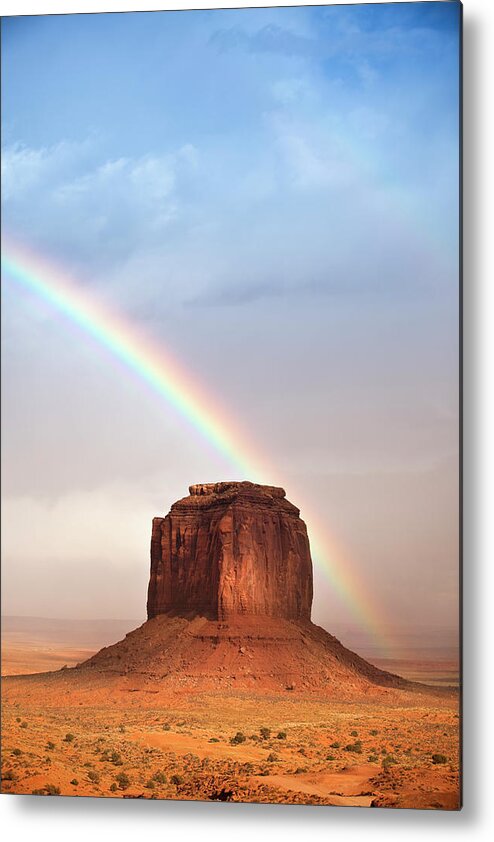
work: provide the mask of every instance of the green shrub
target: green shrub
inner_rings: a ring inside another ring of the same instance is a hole
[[[21,721],[21,717],[17,716],[19,717],[16,717],[16,722],[20,723]]]
[[[396,765],[398,761],[391,755],[387,755],[387,756],[383,758],[382,763],[383,768],[386,768],[392,765]]]
[[[266,727],[262,727],[261,729],[260,727],[260,734],[262,739],[264,740],[268,740],[271,736],[271,729]]]
[[[378,735],[379,731],[375,729],[374,729],[370,731],[370,733],[373,737],[374,736]]]
[[[370,754],[368,758],[368,762],[370,762],[374,763],[378,761],[378,756],[374,754]]]
[[[344,751],[356,753],[361,754],[362,752],[362,744],[360,740],[358,740],[353,743],[347,745],[344,747]]]
[[[442,754],[437,753],[432,755],[432,760],[433,764],[443,764],[447,762],[448,758],[443,754]]]
[[[18,756],[22,755],[23,751],[18,748],[14,748],[12,751],[12,753],[14,756]]]
[[[110,787],[110,791],[113,792],[117,791],[117,787],[118,788],[116,783],[112,783]]]
[[[115,750],[111,751],[109,749],[105,749],[102,753],[100,757],[100,762],[106,762],[111,763],[116,766],[120,766],[124,764],[123,763],[120,753]]]
[[[65,736],[64,741],[69,743],[75,740],[75,735],[71,733],[67,733]]]
[[[153,776],[153,780],[161,784],[165,784],[167,783],[167,779],[166,775],[162,772],[161,771],[157,771]]]
[[[218,738],[214,737],[213,737],[209,739],[209,743],[218,743],[220,742]]]
[[[330,747],[334,749],[339,749],[340,747],[340,743],[336,741],[332,743],[331,742]]]
[[[352,737],[356,737],[358,736],[358,732],[356,730],[352,730],[354,731],[351,731],[351,735]]]
[[[151,789],[155,789],[155,783],[153,779],[149,779],[145,784],[146,788]]]
[[[173,784],[177,786],[183,783],[184,780],[182,776],[178,774],[171,775],[170,782]]]
[[[75,778],[73,779],[72,779],[70,783],[74,786],[78,786],[79,783],[77,779]]]
[[[238,744],[243,743],[247,740],[245,736],[242,732],[238,731],[235,736],[230,739],[230,743],[233,744]]]
[[[47,795],[60,795],[61,793],[60,788],[51,784],[47,784],[46,783],[45,788]]]
[[[46,750],[53,751],[55,748],[55,743],[49,741],[46,746]]]
[[[120,789],[124,790],[128,788],[130,784],[130,780],[127,774],[123,772],[120,772],[116,777],[116,782],[117,782]]]
[[[284,731],[279,731],[277,735],[277,739],[282,740],[286,740],[287,736],[287,733]]]
[[[56,795],[60,795],[60,788],[55,786],[51,784],[47,784],[43,787],[38,789],[33,790],[32,793],[34,795],[47,795],[51,796]]]
[[[327,754],[326,760],[330,761],[334,761],[335,759],[334,755],[329,754],[328,756]]]
[[[95,771],[91,770],[87,772],[88,776],[88,779],[92,782],[98,784],[100,781],[100,777],[98,773]]]

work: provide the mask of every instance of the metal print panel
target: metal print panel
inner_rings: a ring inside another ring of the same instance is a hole
[[[453,810],[460,808],[459,634],[459,547],[460,85],[461,5],[455,1],[388,4],[10,17],[2,19],[3,544],[2,687],[2,793]]]

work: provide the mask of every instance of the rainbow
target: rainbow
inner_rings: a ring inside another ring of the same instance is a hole
[[[276,471],[265,461],[219,405],[179,363],[167,349],[144,335],[126,319],[111,311],[66,270],[29,249],[26,245],[4,235],[1,262],[4,276],[45,301],[118,359],[138,378],[143,381],[195,429],[209,446],[224,458],[241,477],[255,482],[284,485],[276,476]],[[317,520],[302,504],[301,508],[309,531],[312,557],[317,568],[325,574],[333,590],[351,612],[357,622],[370,636],[384,656],[396,648],[387,638],[381,612],[374,604],[351,564]]]

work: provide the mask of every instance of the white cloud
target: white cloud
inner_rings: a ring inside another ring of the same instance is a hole
[[[110,259],[117,262],[127,258],[136,248],[150,248],[180,215],[180,180],[195,171],[198,165],[198,153],[194,146],[188,144],[171,153],[159,155],[144,155],[136,158],[118,157],[101,160],[96,143],[87,141],[79,144],[60,143],[50,147],[34,149],[16,144],[3,151],[3,210],[5,226],[31,242],[64,253],[73,261],[104,263]]]

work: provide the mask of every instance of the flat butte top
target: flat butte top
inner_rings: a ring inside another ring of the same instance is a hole
[[[213,483],[200,483],[189,486],[189,496],[174,503],[171,508],[172,511],[194,508],[194,509],[207,508],[219,506],[224,507],[234,503],[260,506],[270,508],[276,508],[286,513],[299,516],[300,510],[286,499],[286,491],[280,487],[258,484],[247,481],[228,481]]]

